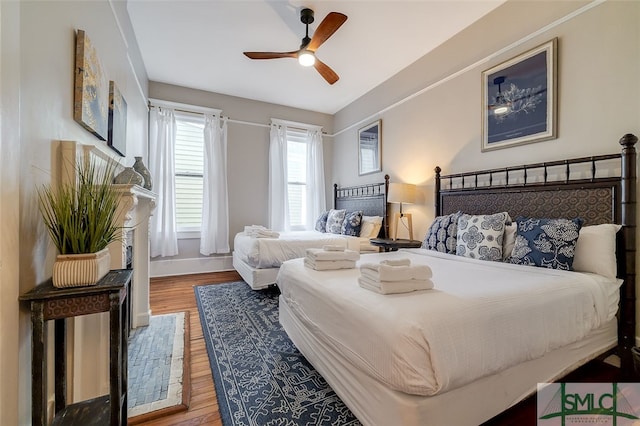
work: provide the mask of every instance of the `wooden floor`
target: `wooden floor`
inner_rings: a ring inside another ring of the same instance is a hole
[[[186,411],[143,423],[141,425],[149,426],[202,425],[221,426],[222,422],[219,413],[208,356],[203,335],[193,287],[197,285],[212,284],[234,281],[238,281],[242,279],[236,271],[158,278],[151,279],[150,294],[150,306],[153,314],[161,314],[188,311],[190,316],[191,392],[190,408]]]
[[[191,403],[187,411],[142,423],[140,425],[168,426],[205,425],[222,426],[211,372],[194,293],[193,286],[207,284],[214,284],[242,280],[235,271],[160,278],[151,279],[150,301],[153,314],[161,314],[186,311],[190,312],[191,362]],[[484,426],[500,426],[515,425],[524,426],[536,424],[536,400],[533,396],[483,425]],[[573,373],[565,382],[611,382],[617,380],[618,369],[598,361],[594,361]]]

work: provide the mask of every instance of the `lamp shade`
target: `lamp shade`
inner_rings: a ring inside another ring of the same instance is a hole
[[[414,203],[416,198],[416,186],[412,184],[400,183],[390,183],[387,197],[387,201],[393,203]]]

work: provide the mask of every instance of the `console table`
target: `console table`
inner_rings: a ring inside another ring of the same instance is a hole
[[[54,287],[51,280],[20,296],[20,300],[30,302],[32,333],[32,426],[47,426],[47,331],[46,322],[54,319],[55,346],[54,350],[55,398],[55,416],[52,425],[100,425],[123,426],[127,424],[127,368],[128,312],[126,300],[131,280],[132,270],[112,270],[95,285],[82,287],[62,288]],[[66,406],[66,351],[66,318],[96,313],[109,312],[110,382],[110,394]]]

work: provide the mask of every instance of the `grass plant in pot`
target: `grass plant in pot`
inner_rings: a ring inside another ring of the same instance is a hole
[[[40,211],[51,238],[59,253],[53,267],[53,285],[57,287],[73,287],[94,285],[110,271],[110,257],[108,245],[120,238],[122,228],[118,225],[119,193],[112,183],[114,166],[99,167],[92,161],[76,167],[76,182],[53,186],[45,186],[38,191]]]

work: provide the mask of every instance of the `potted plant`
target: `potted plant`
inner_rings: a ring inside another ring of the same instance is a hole
[[[93,161],[77,166],[77,178],[75,182],[54,186],[46,186],[38,191],[40,211],[49,234],[58,250],[59,254],[54,264],[53,275],[53,285],[57,287],[72,287],[96,284],[110,270],[110,257],[108,247],[110,243],[119,239],[121,229],[117,222],[119,205],[119,193],[112,183],[114,166],[97,167]]]

